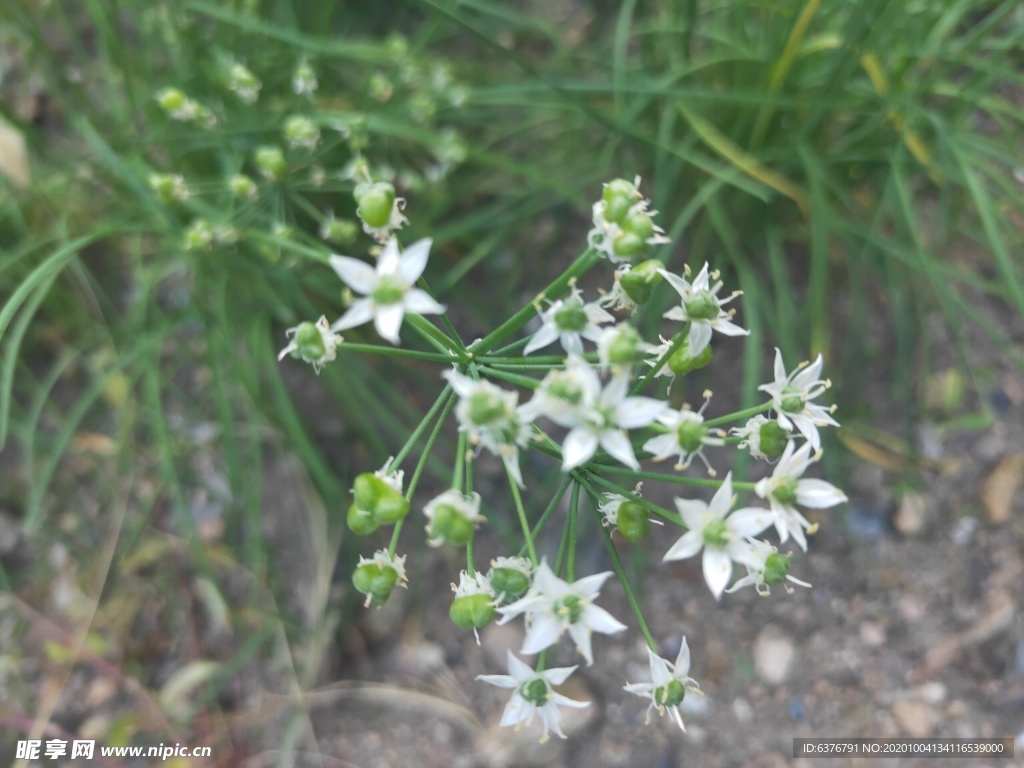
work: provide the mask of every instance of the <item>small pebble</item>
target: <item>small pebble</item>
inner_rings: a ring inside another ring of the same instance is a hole
[[[755,642],[754,649],[754,662],[756,671],[762,680],[769,684],[776,685],[786,680],[790,673],[795,656],[795,646],[790,636],[779,628],[773,625],[769,625],[760,632]]]

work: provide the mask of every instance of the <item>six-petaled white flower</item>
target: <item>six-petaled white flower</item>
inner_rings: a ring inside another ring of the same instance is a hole
[[[534,654],[556,643],[567,630],[578,650],[589,666],[593,664],[591,634],[596,631],[607,635],[627,628],[603,609],[594,604],[602,585],[612,572],[600,573],[569,583],[557,577],[543,559],[536,571],[530,588],[523,597],[510,605],[497,609],[504,616],[498,624],[503,624],[524,613],[528,616],[528,629],[521,653]]]
[[[788,555],[779,552],[778,548],[765,541],[750,540],[751,552],[750,562],[746,563],[747,575],[738,580],[725,591],[731,593],[747,586],[754,586],[759,595],[766,596],[770,593],[770,586],[782,584],[789,594],[794,591],[785,581],[809,588],[812,585],[789,575],[790,560]]]
[[[774,518],[774,523],[781,542],[786,542],[791,534],[805,552],[808,547],[804,530],[811,528],[810,522],[797,510],[796,505],[811,508],[828,508],[847,501],[846,494],[826,481],[818,479],[800,479],[808,466],[820,457],[820,453],[811,457],[811,443],[805,443],[799,450],[795,450],[795,443],[790,441],[771,476],[761,479],[755,486],[756,495],[769,501]]]
[[[698,683],[688,676],[690,665],[690,653],[685,636],[674,664],[658,655],[648,647],[651,677],[650,683],[627,684],[624,690],[652,700],[648,708],[646,723],[650,723],[651,711],[655,709],[664,717],[666,710],[684,733],[685,726],[679,711],[679,707],[687,692],[702,693]]]
[[[713,330],[730,336],[749,335],[750,332],[734,324],[731,320],[732,311],[727,312],[721,307],[742,293],[738,291],[721,300],[717,295],[723,285],[718,279],[718,271],[710,274],[707,261],[692,283],[682,277],[663,270],[658,271],[681,297],[681,303],[664,314],[665,319],[685,321],[690,323],[688,335],[689,351],[690,356],[698,356],[710,342]],[[717,282],[710,284],[712,278]]]
[[[596,342],[601,334],[600,324],[613,322],[615,318],[595,302],[584,304],[580,290],[574,288],[568,298],[555,301],[541,314],[542,326],[534,335],[523,351],[525,356],[558,340],[564,349],[568,354],[582,354],[583,350],[582,340],[586,339]]]
[[[786,372],[781,352],[777,347],[774,365],[775,382],[758,387],[772,396],[772,404],[778,415],[778,423],[789,432],[795,427],[809,442],[813,451],[818,451],[820,446],[819,426],[841,426],[830,415],[835,406],[827,407],[810,402],[831,387],[831,381],[820,379],[823,361],[821,354],[813,363],[802,363],[790,373]]]
[[[345,314],[330,327],[333,332],[358,326],[372,320],[380,336],[395,345],[400,343],[399,331],[406,312],[418,314],[441,314],[446,309],[424,291],[413,287],[425,269],[432,241],[428,239],[419,240],[400,253],[397,240],[392,238],[387,243],[376,264],[376,268],[360,260],[343,256],[331,255],[330,262],[336,273],[350,288],[365,297],[355,301]]]
[[[665,561],[681,560],[694,556],[703,549],[703,571],[706,582],[716,600],[720,598],[730,578],[734,561],[743,564],[751,561],[751,546],[747,539],[760,533],[773,522],[770,511],[760,508],[744,508],[728,514],[734,502],[731,475],[730,471],[709,504],[699,500],[674,499],[676,506],[689,530],[671,547],[664,557]]]
[[[517,484],[522,488],[523,484],[519,463],[519,448],[526,445],[530,432],[529,420],[524,419],[517,408],[518,392],[507,391],[488,381],[475,379],[453,370],[443,373],[460,399],[455,411],[461,430],[466,432],[470,443],[478,447],[485,447],[493,453],[500,456]]]
[[[541,742],[547,741],[550,731],[565,739],[558,707],[585,708],[591,703],[570,699],[554,691],[552,687],[563,684],[577,667],[555,668],[538,672],[508,652],[509,675],[478,675],[477,679],[502,688],[515,689],[504,710],[500,725],[504,727],[512,726],[518,728],[531,723],[535,715],[540,717],[544,728]]]
[[[609,382],[602,388],[599,377],[591,366],[577,364],[574,368],[574,382],[579,388],[578,405],[562,414],[563,422],[547,413],[555,421],[570,428],[563,444],[563,471],[568,471],[584,463],[593,457],[600,445],[614,458],[625,465],[638,469],[639,465],[626,430],[649,426],[669,407],[666,403],[652,398],[628,396],[629,379],[623,375],[612,376]]]
[[[652,454],[656,460],[661,460],[678,453],[679,459],[674,468],[678,470],[688,469],[695,456],[699,457],[707,469],[709,475],[714,476],[716,473],[702,452],[705,445],[718,446],[724,445],[724,432],[704,426],[703,413],[710,400],[711,391],[705,391],[705,402],[697,413],[685,406],[679,411],[672,410],[665,413],[658,419],[659,423],[668,428],[669,432],[647,440],[642,449]]]

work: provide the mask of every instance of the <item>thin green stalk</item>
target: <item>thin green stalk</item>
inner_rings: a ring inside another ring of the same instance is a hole
[[[635,470],[627,467],[601,464],[597,465],[592,463],[587,466],[597,472],[628,475],[630,478],[655,480],[674,484],[691,485],[704,487],[719,488],[724,481],[717,479],[710,479],[694,478],[685,476]],[[735,490],[742,490],[753,491],[757,483],[734,480],[732,484]]]
[[[439,437],[447,419],[456,402],[452,392],[447,398],[441,397],[438,402],[446,399],[446,403],[434,428],[429,437],[414,471],[404,497],[411,502],[414,493],[426,464],[435,444]],[[404,519],[396,523],[389,546],[389,554],[394,557],[404,522]],[[406,444],[405,451],[411,443]]]
[[[770,410],[772,406],[772,401],[766,403],[736,412],[704,421],[704,426],[711,427],[730,422],[748,419],[765,411]]]
[[[412,314],[405,317],[406,322],[425,340],[441,352],[450,354],[454,353],[465,362],[464,356],[459,354],[458,349],[460,345],[431,323],[421,316]]]
[[[537,314],[536,306],[544,299],[560,295],[568,286],[572,279],[578,277],[588,271],[600,258],[593,249],[588,249],[559,277],[555,280],[531,302],[526,305],[484,338],[470,345],[469,351],[474,353],[492,351],[496,345],[520,329]]]
[[[609,528],[603,525],[599,525],[604,542],[611,558],[616,575],[622,586],[642,632],[651,650],[657,653],[657,646],[651,634],[643,615],[616,548],[612,540]],[[583,479],[579,478],[581,483],[587,488],[592,507],[597,514],[599,503],[594,489]]]
[[[547,523],[559,503],[572,480],[571,475],[565,475],[561,484],[556,491],[548,505],[535,525],[528,539],[531,541],[536,539]],[[518,556],[522,557],[526,550],[526,544],[520,549]]]
[[[567,576],[567,581],[571,582],[575,580],[575,570],[576,540],[577,534],[576,530],[579,501],[579,492],[580,486],[578,482],[573,484],[573,487],[570,499],[569,511],[567,523],[569,531],[568,557],[566,570]]]
[[[395,468],[399,467],[439,410],[447,403],[452,403],[454,394],[449,383],[442,391],[433,405],[396,455],[389,463],[389,468]]]
[[[538,560],[532,536],[517,484],[507,463],[505,466],[511,492],[525,539],[526,545],[532,565],[537,566]]]
[[[426,352],[406,349],[399,347],[386,347],[378,345],[344,342],[338,346],[338,350],[375,354],[424,360],[449,364],[459,362],[459,357],[448,354]]]
[[[520,386],[536,389],[539,385],[540,381],[531,377],[521,376],[513,373],[500,370],[487,366],[479,366],[478,370],[494,378],[500,379]]]

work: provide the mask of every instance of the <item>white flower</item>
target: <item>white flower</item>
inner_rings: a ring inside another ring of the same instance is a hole
[[[743,427],[736,427],[729,430],[732,435],[741,437],[742,440],[737,447],[748,449],[750,453],[755,459],[770,460],[768,456],[761,450],[761,427],[770,422],[765,416],[759,414],[749,419]]]
[[[343,341],[342,337],[332,332],[326,317],[322,316],[316,324],[306,322],[287,330],[286,335],[290,340],[287,346],[279,352],[278,361],[282,360],[287,354],[292,354],[313,365],[317,375],[323,365],[336,359],[336,347]]]
[[[831,386],[831,381],[819,379],[823,362],[820,354],[812,365],[805,361],[787,375],[780,350],[776,348],[774,367],[775,382],[763,385],[758,388],[772,396],[773,407],[778,414],[778,423],[789,432],[795,427],[809,442],[813,451],[820,450],[819,426],[840,426],[830,415],[835,406],[829,408],[808,402],[820,395]]]
[[[626,430],[649,426],[668,408],[666,403],[652,398],[628,396],[629,379],[624,375],[615,376],[602,388],[596,372],[589,365],[585,369],[577,365],[576,376],[582,390],[579,406],[572,412],[566,414],[566,426],[572,426],[563,443],[563,471],[568,471],[584,463],[594,456],[599,445],[618,461],[635,469],[640,467]]]
[[[657,365],[658,361],[667,353],[672,346],[672,340],[659,335],[661,344],[652,346],[651,350],[648,350],[649,358],[646,362],[652,368]],[[667,362],[658,369],[654,377],[675,376]]]
[[[556,643],[566,630],[589,665],[593,664],[591,635],[594,631],[606,634],[622,631],[627,628],[603,609],[593,604],[602,585],[612,572],[600,573],[569,583],[557,577],[543,559],[536,571],[530,588],[522,599],[497,610],[503,615],[500,625],[523,613],[528,615],[528,630],[521,653],[534,654]]]
[[[688,335],[689,347],[689,355],[698,356],[710,342],[713,330],[730,336],[749,335],[749,331],[741,328],[731,322],[732,311],[727,312],[720,307],[742,293],[738,291],[723,299],[719,299],[717,295],[722,287],[717,270],[709,276],[709,267],[707,261],[692,284],[682,277],[663,270],[658,271],[679,294],[682,300],[680,306],[674,307],[663,315],[667,319],[684,321],[690,323]],[[713,284],[709,284],[712,278],[717,281]]]
[[[502,688],[514,689],[511,699],[505,707],[500,725],[504,727],[513,726],[517,728],[531,723],[535,715],[539,715],[544,729],[541,741],[547,741],[550,731],[564,739],[558,707],[586,708],[590,703],[570,699],[554,691],[552,686],[563,684],[577,667],[555,668],[537,672],[508,651],[508,663],[509,675],[478,675],[477,679]]]
[[[493,453],[500,456],[519,486],[524,487],[519,464],[519,448],[526,445],[530,434],[529,421],[523,419],[517,408],[518,392],[507,391],[486,380],[477,380],[453,370],[443,373],[460,399],[455,410],[461,431],[465,431],[470,442],[478,447],[485,447]]]
[[[800,479],[810,464],[820,458],[820,451],[812,458],[810,454],[812,444],[806,443],[798,450],[794,450],[796,444],[790,440],[771,476],[760,480],[755,487],[756,495],[768,500],[775,517],[774,523],[781,542],[786,542],[791,534],[804,551],[808,548],[804,530],[811,528],[810,522],[797,510],[796,505],[811,508],[828,508],[847,501],[845,494],[830,483],[817,479]]]
[[[812,585],[789,575],[789,556],[778,552],[778,548],[765,541],[749,540],[752,548],[750,562],[746,563],[747,575],[734,583],[725,593],[732,593],[744,587],[753,585],[760,596],[770,595],[770,586],[780,584],[791,594],[794,590],[783,581],[789,581],[797,585],[810,588]]]
[[[641,338],[636,328],[628,323],[621,323],[614,326],[602,328],[597,343],[599,360],[603,366],[614,366],[627,370],[637,363],[644,361],[645,356],[649,355],[654,346]]]
[[[574,355],[568,355],[564,370],[556,369],[548,373],[534,392],[530,400],[519,407],[519,415],[524,421],[533,422],[543,416],[564,427],[571,427],[578,421],[580,410],[587,406],[583,398],[596,386],[600,390],[600,383],[590,363],[581,357]]]
[[[624,264],[618,268],[614,274],[614,282],[611,291],[604,293],[597,303],[602,306],[608,307],[614,310],[621,310],[631,313],[635,311],[637,304],[628,294],[622,286],[620,281],[621,277],[631,269],[631,265]]]
[[[702,693],[698,683],[688,676],[690,665],[690,654],[687,642],[684,636],[678,656],[674,664],[656,654],[648,647],[651,676],[651,683],[627,684],[624,690],[652,700],[647,713],[647,723],[650,723],[651,711],[656,708],[662,717],[667,710],[672,718],[685,733],[685,728],[679,709],[687,691],[695,693]]]
[[[448,489],[427,503],[424,508],[424,513],[428,520],[426,528],[429,545],[436,547],[447,541],[460,545],[466,543],[461,541],[462,537],[471,537],[475,526],[486,519],[479,514],[481,499],[480,494],[475,492],[469,495],[465,495],[455,489]]]
[[[733,561],[743,564],[751,561],[751,546],[747,539],[760,533],[772,523],[772,517],[768,510],[757,508],[743,508],[726,517],[734,502],[730,471],[709,504],[699,500],[674,499],[676,506],[689,530],[665,554],[663,561],[681,560],[694,556],[703,549],[703,571],[706,582],[717,601],[720,597],[731,575]]]
[[[574,288],[569,297],[555,301],[541,315],[543,324],[523,350],[525,355],[547,346],[558,339],[568,354],[582,354],[583,350],[582,338],[596,342],[601,334],[600,324],[614,322],[614,317],[596,303],[583,304],[580,290]]]
[[[352,289],[366,297],[357,300],[331,328],[335,331],[356,327],[372,320],[379,335],[396,346],[400,343],[399,332],[406,312],[419,314],[444,312],[444,308],[422,290],[413,287],[425,269],[432,241],[428,239],[419,240],[400,254],[397,239],[391,238],[377,260],[376,269],[357,259],[335,255],[330,258],[331,265],[340,278]]]
[[[228,72],[228,87],[237,94],[244,103],[251,104],[257,100],[261,87],[261,83],[250,70],[240,63],[233,63]]]
[[[603,516],[602,524],[614,532],[619,526],[619,515],[620,509],[624,503],[630,502],[635,503],[640,494],[640,484],[638,484],[634,498],[627,497],[619,494],[609,493],[603,496],[598,508],[599,513]],[[661,525],[665,524],[661,520],[653,519],[648,516],[647,521],[652,524]]]
[[[690,465],[694,456],[699,457],[707,468],[709,475],[713,476],[717,473],[710,465],[702,450],[705,445],[719,446],[724,445],[724,431],[706,428],[703,424],[703,413],[710,400],[711,391],[705,391],[706,401],[697,413],[685,406],[679,411],[671,410],[663,414],[658,421],[670,430],[666,433],[650,439],[643,445],[643,450],[652,454],[656,460],[662,460],[675,453],[679,455],[679,460],[675,466],[675,470],[686,470]]]

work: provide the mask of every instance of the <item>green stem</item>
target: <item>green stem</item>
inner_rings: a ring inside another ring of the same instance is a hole
[[[523,376],[508,372],[499,370],[488,366],[479,366],[479,371],[495,378],[528,388],[535,389],[539,386],[540,381],[531,377]]]
[[[460,431],[457,443],[452,482],[452,488],[463,492],[464,468],[467,437],[467,433]]]
[[[467,352],[466,348],[453,324],[451,322],[446,313],[442,312],[439,316],[442,323],[446,328],[448,337],[455,343],[459,351],[463,353]],[[433,292],[429,287],[424,278],[420,277],[419,286],[432,298],[437,299]]]
[[[716,426],[720,424],[747,419],[768,410],[772,408],[772,401],[743,410],[705,421],[704,426],[709,427]]]
[[[626,575],[625,570],[611,536],[609,528],[603,525],[599,525],[605,544],[611,558],[615,572],[622,586],[642,632],[651,650],[657,653],[657,646],[650,632],[630,583]],[[598,503],[596,495],[593,490],[585,481],[581,480],[587,489],[594,511],[598,512]]]
[[[450,356],[455,352],[457,359],[463,359],[465,354],[459,355],[456,351],[460,345],[450,338],[446,334],[420,315],[406,315],[406,321],[419,333],[421,337],[441,352],[446,353]]]
[[[573,279],[587,272],[601,257],[592,249],[588,249],[560,276],[555,280],[531,302],[526,305],[484,338],[470,345],[469,351],[474,353],[492,351],[497,344],[503,341],[521,328],[537,314],[536,306],[544,299],[560,295]]]
[[[538,560],[532,536],[517,484],[507,463],[505,466],[511,492],[525,539],[527,548],[531,562],[536,567],[539,561]]]
[[[596,472],[626,475],[636,479],[656,480],[674,484],[678,484],[717,488],[722,485],[723,480],[694,478],[685,476],[634,470],[627,467],[589,463],[588,468]],[[735,490],[753,491],[757,483],[733,480],[733,486]]]
[[[574,582],[576,547],[576,538],[577,534],[576,530],[579,501],[579,492],[580,486],[578,482],[573,484],[573,488],[571,493],[568,517],[569,539],[568,558],[566,571],[567,575],[567,581]]]
[[[389,462],[388,469],[399,467],[412,448],[422,435],[439,410],[449,401],[453,398],[454,394],[449,383],[442,391],[435,402],[395,457]]]
[[[417,463],[405,494],[405,498],[411,502],[414,493],[431,452],[445,424],[447,418],[455,404],[456,398],[450,394],[438,420],[425,445],[421,457]],[[396,551],[404,520],[397,521],[389,546],[389,554],[393,557]],[[445,398],[441,397],[438,402]]]
[[[450,363],[459,362],[459,358],[453,355],[410,350],[398,347],[385,347],[377,345],[344,342],[338,346],[338,350],[376,354],[433,361],[433,362]]]
[[[572,479],[569,475],[566,475],[548,505],[535,525],[528,539],[531,541],[536,540],[564,495]],[[524,555],[526,548],[525,542],[518,554],[519,558]]]

